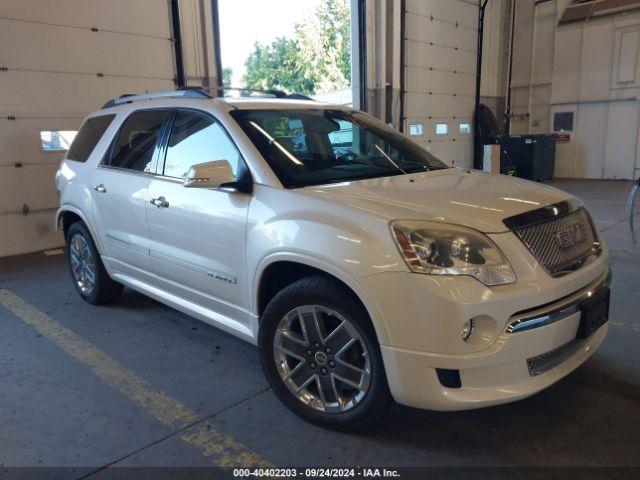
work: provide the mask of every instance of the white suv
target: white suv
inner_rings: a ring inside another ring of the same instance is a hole
[[[125,285],[258,346],[264,371],[275,393],[291,410],[310,421],[333,428],[356,429],[380,417],[391,397],[403,405],[436,410],[462,410],[522,399],[554,383],[584,362],[602,342],[607,332],[610,274],[607,253],[589,214],[580,202],[560,190],[515,178],[448,167],[415,143],[367,114],[352,109],[289,98],[213,98],[198,89],[122,97],[87,117],[55,178],[62,197],[56,225],[65,232],[73,281],[81,297],[95,305],[114,299]]]

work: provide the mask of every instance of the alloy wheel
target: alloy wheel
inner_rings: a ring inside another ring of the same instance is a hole
[[[90,248],[85,238],[80,234],[74,234],[70,241],[69,247],[71,267],[74,279],[80,291],[85,295],[90,295],[95,287],[96,273],[96,263]]]
[[[363,400],[369,389],[371,382],[371,359],[364,340],[354,325],[338,312],[322,306],[314,305],[303,305],[292,310],[279,321],[273,340],[273,350],[277,370],[282,380],[293,395],[313,409],[327,413],[340,413],[352,409]]]

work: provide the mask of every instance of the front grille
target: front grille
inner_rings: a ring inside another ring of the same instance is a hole
[[[527,359],[527,365],[530,376],[536,376],[546,372],[562,363],[572,355],[578,346],[578,340],[573,340],[555,349],[540,355]]]
[[[597,241],[595,231],[589,216],[583,208],[578,208],[577,210],[552,220],[515,229],[514,232],[548,273],[553,276],[558,276],[580,268],[590,256],[596,253]]]

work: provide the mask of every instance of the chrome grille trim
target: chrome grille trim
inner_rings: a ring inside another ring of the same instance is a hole
[[[559,276],[578,269],[599,252],[599,245],[594,226],[588,213],[582,206],[561,216],[539,223],[530,224],[513,230],[514,234],[522,241],[532,254],[551,276]],[[582,225],[584,238],[566,247],[561,247],[558,237],[559,233],[572,229],[575,225]]]
[[[555,349],[540,355],[535,356],[527,359],[527,363],[529,375],[533,377],[544,373],[559,365],[572,356],[580,344],[579,340],[573,340]]]

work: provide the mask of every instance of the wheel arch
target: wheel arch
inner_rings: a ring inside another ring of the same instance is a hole
[[[70,204],[63,205],[57,210],[55,222],[56,230],[63,232],[65,236],[65,242],[66,240],[66,234],[70,225],[78,221],[82,221],[86,226],[90,233],[98,251],[98,253],[102,254],[102,247],[99,238],[95,233],[91,224],[87,219],[84,213],[77,206]]]
[[[368,314],[380,344],[388,344],[388,332],[382,320],[382,316],[374,301],[356,279],[329,262],[312,256],[296,253],[276,253],[268,256],[261,262],[256,270],[253,286],[252,309],[257,315],[259,319],[270,299],[283,288],[301,278],[314,275],[324,275],[337,281],[345,287],[363,307]]]

